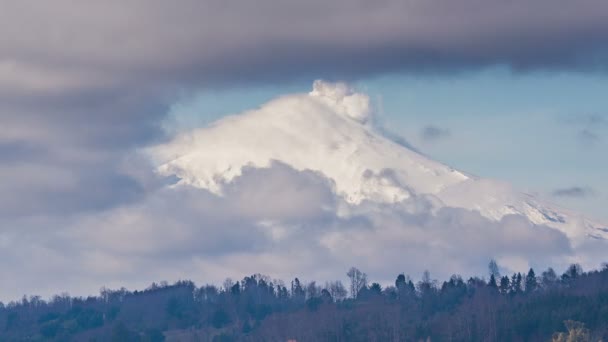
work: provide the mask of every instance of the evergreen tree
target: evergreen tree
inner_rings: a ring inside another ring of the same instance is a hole
[[[522,292],[522,277],[521,273],[514,273],[511,278],[511,290],[510,292],[514,294],[518,294]]]
[[[371,287],[370,285],[370,290],[372,294],[380,296],[382,292],[382,288],[380,284],[378,283],[372,283]]]
[[[404,274],[399,274],[396,280],[395,281],[395,287],[398,289],[405,287],[406,283],[406,279]]]
[[[531,293],[537,290],[538,286],[538,282],[534,271],[531,267],[526,277],[525,284],[525,290],[527,293]]]
[[[508,276],[503,276],[500,281],[500,286],[499,288],[501,293],[505,294],[509,293],[510,289],[510,281]]]
[[[568,282],[578,278],[583,272],[581,266],[578,264],[571,264],[566,271],[562,276],[562,280],[566,282]]]
[[[493,289],[498,289],[498,288],[494,274],[492,274],[488,283],[488,286]]]
[[[415,287],[412,281],[407,277],[403,274],[399,274],[395,282],[395,286],[397,291],[398,298],[402,301],[412,297],[415,292]]]
[[[239,295],[241,291],[240,287],[240,283],[237,281],[231,288],[231,290],[230,290],[233,295]]]

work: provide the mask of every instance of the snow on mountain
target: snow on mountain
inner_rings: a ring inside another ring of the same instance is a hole
[[[167,176],[178,176],[180,183],[206,189],[221,196],[223,186],[242,174],[243,168],[247,166],[259,168],[269,167],[273,161],[279,161],[299,170],[311,170],[321,174],[333,182],[335,193],[354,206],[366,201],[381,203],[394,203],[414,197],[424,197],[432,202],[435,210],[446,206],[479,211],[481,215],[496,221],[509,214],[518,214],[527,217],[531,222],[559,229],[576,242],[588,237],[598,239],[608,239],[608,226],[591,221],[576,213],[559,208],[527,194],[518,192],[506,183],[472,176],[430,159],[384,136],[373,127],[370,100],[367,95],[355,92],[345,84],[315,81],[311,93],[285,96],[267,103],[260,108],[237,115],[224,118],[204,128],[179,134],[172,142],[152,148],[151,154],[158,163],[158,173]]]

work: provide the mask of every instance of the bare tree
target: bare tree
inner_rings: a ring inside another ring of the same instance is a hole
[[[229,293],[234,285],[234,281],[230,278],[226,278],[223,283],[223,285],[222,287],[224,292]]]
[[[494,276],[495,279],[500,279],[501,275],[500,274],[498,265],[494,259],[491,259],[488,265],[489,274],[490,276]]]
[[[565,333],[561,332],[553,334],[552,342],[584,342],[591,341],[589,329],[587,329],[583,323],[570,320],[563,322],[569,332]]]
[[[359,291],[363,288],[367,286],[367,275],[355,267],[351,267],[347,274],[350,280],[350,287],[351,297],[356,300]]]
[[[320,296],[321,294],[321,287],[317,286],[315,281],[311,281],[311,282],[307,284],[305,289],[306,295],[306,299],[315,298]]]
[[[344,286],[341,281],[333,281],[335,282],[330,282],[326,283],[325,288],[329,292],[335,302],[343,300],[347,297],[348,293],[348,292]]]

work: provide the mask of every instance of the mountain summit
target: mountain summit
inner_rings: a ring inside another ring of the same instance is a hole
[[[524,216],[533,223],[558,229],[577,242],[587,238],[608,239],[608,226],[586,219],[581,215],[552,205],[525,193],[518,192],[506,183],[473,176],[440,163],[386,137],[373,126],[372,107],[368,96],[354,91],[346,84],[315,81],[311,93],[285,96],[271,101],[257,109],[216,121],[207,127],[180,134],[167,144],[153,148],[152,154],[159,164],[158,171],[162,175],[179,177],[179,183],[206,189],[218,195],[222,195],[223,186],[242,174],[244,167],[265,168],[278,161],[300,171],[308,170],[316,172],[330,180],[337,195],[350,205],[357,206],[367,201],[385,204],[392,204],[418,197],[431,204],[434,211],[444,207],[460,208],[477,211],[486,218],[497,221],[510,214]]]

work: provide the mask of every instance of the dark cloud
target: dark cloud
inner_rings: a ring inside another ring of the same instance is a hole
[[[58,98],[40,100],[34,96],[21,98],[22,103],[0,101],[0,178],[0,216],[43,215],[71,215],[84,211],[99,210],[114,206],[118,206],[135,199],[142,194],[142,186],[137,179],[123,170],[135,149],[163,139],[164,135],[159,122],[164,116],[167,108],[161,100],[134,92],[130,94],[126,93],[84,94],[77,92]],[[150,169],[152,167],[138,161],[142,168]]]
[[[45,156],[38,161],[26,160],[21,156],[21,160],[0,164],[0,176],[4,181],[0,182],[0,217],[8,218],[44,215],[67,216],[79,213],[103,210],[135,201],[145,194],[145,189],[148,185],[134,175],[126,171],[124,165],[119,165],[116,160],[103,159],[106,164],[97,167],[95,162],[87,162],[59,163]],[[149,165],[141,163],[138,167],[149,169]]]
[[[507,65],[519,70],[547,69],[591,70],[605,69],[607,64],[608,24],[605,19],[608,4],[594,0],[572,2],[536,1],[464,0],[456,1],[434,0],[420,1],[386,0],[374,2],[345,0],[327,1],[284,2],[273,0],[249,1],[185,0],[173,2],[135,0],[128,2],[113,0],[93,5],[62,0],[47,4],[24,1],[5,1],[1,15],[0,47],[4,53],[0,89],[14,98],[20,93],[34,95],[71,93],[85,89],[98,91],[120,87],[138,88],[190,84],[209,84],[317,77],[353,78],[376,73],[402,70],[438,72],[495,65]]]
[[[595,192],[591,188],[586,187],[573,186],[575,187],[563,188],[557,189],[552,192],[553,196],[560,197],[584,198],[591,196],[593,196]]]
[[[449,130],[433,125],[426,125],[422,130],[420,134],[423,140],[428,141],[436,141],[450,136],[451,134]]]

